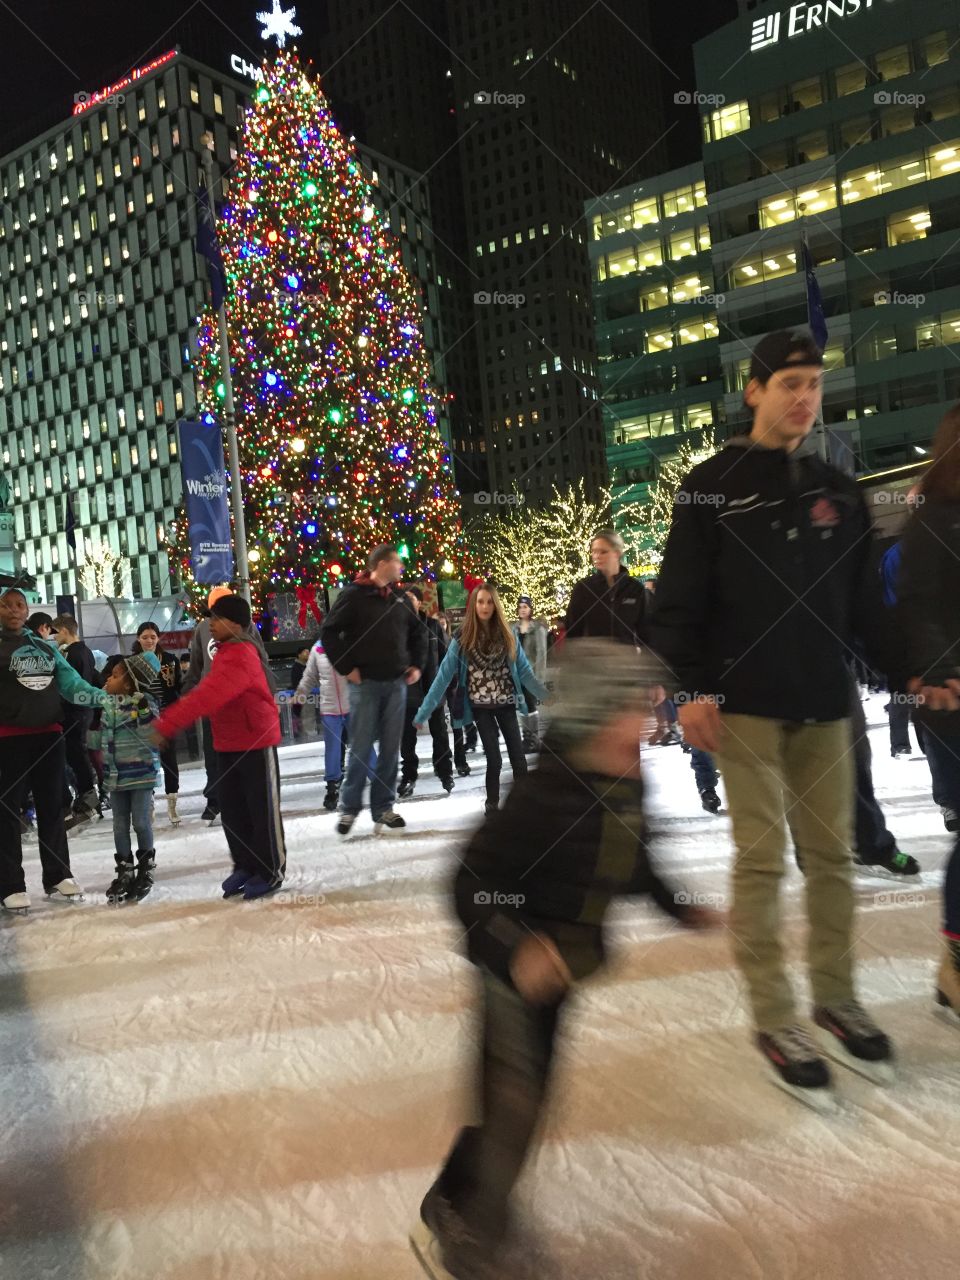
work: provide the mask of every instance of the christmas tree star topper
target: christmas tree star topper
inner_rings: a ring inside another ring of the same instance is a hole
[[[272,0],[273,7],[271,11],[262,11],[257,13],[257,20],[262,24],[261,39],[266,40],[274,38],[281,49],[285,47],[287,36],[294,37],[302,34],[302,29],[292,21],[296,16],[296,7],[283,11],[280,6],[280,0]]]

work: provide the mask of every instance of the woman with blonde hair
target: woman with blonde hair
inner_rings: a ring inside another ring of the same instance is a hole
[[[902,539],[902,555],[896,589],[899,625],[908,689],[917,696],[917,718],[923,729],[924,749],[943,793],[942,802],[955,812],[960,811],[960,404],[943,416],[932,446],[933,461],[922,478],[916,507]],[[943,894],[943,947],[936,991],[937,1004],[946,1015],[960,1024],[960,833],[946,867]]]
[[[485,584],[475,588],[469,598],[464,621],[457,637],[451,641],[441,666],[416,715],[415,723],[422,725],[441,702],[450,683],[457,681],[450,704],[454,727],[476,724],[486,759],[486,814],[499,808],[501,757],[498,738],[502,733],[515,779],[528,771],[517,716],[528,714],[524,688],[542,702],[549,693],[539,681],[505,618],[496,588]]]

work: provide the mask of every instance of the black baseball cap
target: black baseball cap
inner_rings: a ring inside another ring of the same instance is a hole
[[[807,366],[824,367],[823,354],[812,337],[803,332],[779,331],[768,335],[759,342],[752,355],[749,374],[749,380],[756,379],[764,385],[773,374],[789,366]]]

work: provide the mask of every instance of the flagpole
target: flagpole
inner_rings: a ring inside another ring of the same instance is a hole
[[[220,367],[224,389],[224,418],[227,436],[232,510],[234,521],[235,557],[240,595],[251,604],[251,595],[246,542],[245,518],[240,478],[240,468],[229,344],[225,298],[218,311]],[[214,141],[211,134],[205,133],[201,138],[200,156],[203,169],[211,216],[215,229],[216,213],[213,172],[213,153]]]
[[[67,491],[66,500],[66,506],[65,519],[68,549],[72,551],[72,557],[74,584],[74,590],[73,594],[76,600],[76,608],[79,638],[83,639],[83,626],[81,600],[81,586],[77,554],[76,531],[76,514],[73,507],[71,492]]]
[[[809,255],[809,247],[805,219],[806,204],[801,202],[800,207],[801,259],[803,270],[807,317],[807,327],[813,333],[809,283],[807,273],[807,261],[813,262]],[[829,461],[829,451],[824,419],[822,411],[822,398],[817,413],[817,417],[814,425],[815,429],[818,452],[822,460]]]

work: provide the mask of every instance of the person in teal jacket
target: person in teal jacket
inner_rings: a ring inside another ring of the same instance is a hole
[[[496,811],[499,805],[501,760],[498,737],[502,733],[515,779],[528,771],[517,716],[529,713],[524,688],[542,702],[548,697],[548,690],[540,683],[506,620],[496,589],[486,584],[476,588],[469,598],[464,622],[458,636],[453,639],[433,681],[416,714],[414,724],[423,725],[440,704],[452,682],[456,681],[450,707],[454,728],[475,723],[486,758],[486,814]]]
[[[30,609],[22,592],[11,588],[0,597],[0,906],[7,911],[24,912],[31,906],[24,881],[19,810],[22,796],[31,791],[35,805],[44,891],[50,899],[61,902],[80,899],[81,891],[71,874],[63,808],[66,764],[61,722],[62,700],[87,708],[103,705],[107,695],[84,680],[51,643],[32,634],[25,626]]]

